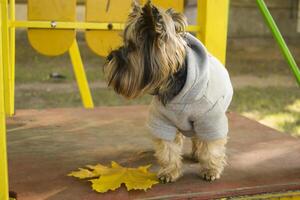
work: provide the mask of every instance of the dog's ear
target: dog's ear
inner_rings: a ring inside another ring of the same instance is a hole
[[[136,15],[141,13],[142,11],[142,10],[139,0],[132,0],[132,4],[131,5],[132,9],[131,14],[135,14]]]
[[[187,21],[186,17],[182,14],[178,12],[177,12],[173,9],[171,8],[166,11],[167,14],[169,14],[174,22],[176,32],[180,34],[180,33],[184,33],[187,25]]]
[[[157,7],[154,6],[151,2],[151,0],[148,0],[147,2],[142,9],[142,14],[144,21],[144,25],[147,29],[147,31],[149,31],[158,35],[163,36],[166,31],[165,24],[163,20],[163,18],[160,12]]]

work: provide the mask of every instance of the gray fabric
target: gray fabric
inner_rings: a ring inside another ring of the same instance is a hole
[[[196,136],[203,140],[209,140],[220,139],[226,137],[228,132],[228,122],[226,114],[226,111],[232,99],[233,91],[230,79],[226,69],[216,58],[209,54],[201,42],[193,36],[189,34],[186,35],[188,45],[187,52],[187,79],[183,88],[177,96],[169,103],[165,106],[155,97],[154,97],[150,106],[148,125],[153,135],[159,138],[171,141],[175,139],[177,130],[187,136]]]

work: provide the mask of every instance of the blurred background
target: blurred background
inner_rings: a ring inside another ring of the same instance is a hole
[[[234,98],[230,110],[258,121],[266,125],[295,136],[300,136],[300,90],[290,70],[266,25],[256,5],[254,0],[231,0],[230,8],[229,31],[226,66],[231,76],[235,90]],[[16,109],[43,109],[61,107],[81,107],[81,101],[73,73],[71,62],[68,54],[57,57],[46,57],[35,52],[28,42],[26,31],[18,29],[16,35]],[[102,68],[104,59],[95,55],[87,46],[82,32],[78,31],[77,37],[86,71],[96,106],[115,106],[137,104],[148,104],[151,100],[151,96],[129,101],[115,94],[112,90],[107,88],[103,78]],[[300,64],[300,0],[265,0],[287,42],[298,64]],[[196,18],[196,0],[187,0],[185,4],[185,12],[190,24],[195,24]],[[17,20],[25,20],[27,15],[26,0],[16,0],[17,4],[16,9]],[[79,1],[77,17],[79,21],[84,21],[84,10],[83,1]]]

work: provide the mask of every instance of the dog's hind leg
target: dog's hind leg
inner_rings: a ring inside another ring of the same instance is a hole
[[[181,133],[177,133],[177,135],[174,141],[167,141],[159,139],[155,139],[154,141],[155,145],[155,156],[157,159],[161,167],[158,173],[158,177],[162,183],[175,182],[181,175],[182,173],[182,155],[183,141],[184,137]]]
[[[221,174],[223,171],[226,164],[226,148],[225,146],[227,142],[227,138],[223,139],[222,139],[211,141],[202,141],[199,139],[195,139],[194,138],[193,143],[195,149],[194,154],[197,158],[198,161],[200,165],[200,175],[204,180],[211,181],[215,180],[220,178]]]

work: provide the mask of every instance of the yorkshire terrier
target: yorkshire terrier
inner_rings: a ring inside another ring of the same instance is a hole
[[[187,24],[186,18],[172,9],[164,10],[155,6],[149,1],[142,7],[135,0],[128,18],[123,34],[123,46],[111,52],[107,58],[104,70],[109,86],[113,88],[115,92],[131,99],[147,94],[154,95],[150,108],[148,126],[154,137],[155,155],[161,167],[158,173],[158,178],[164,183],[176,181],[182,175],[182,152],[184,135],[192,138],[192,156],[199,164],[199,172],[201,177],[208,181],[219,179],[226,163],[225,146],[227,142],[228,122],[226,115],[226,111],[232,99],[233,91],[230,79],[227,70],[215,57],[210,54],[199,40],[185,31]]]

